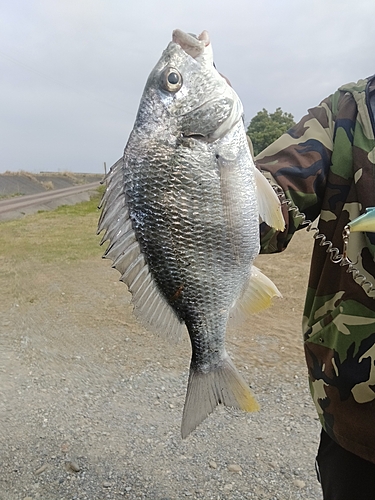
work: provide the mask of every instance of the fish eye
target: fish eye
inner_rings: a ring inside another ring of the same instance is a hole
[[[176,69],[172,68],[167,68],[164,72],[162,76],[162,82],[163,86],[168,92],[172,92],[174,93],[178,91],[179,91],[182,86],[183,80],[182,81],[182,76]]]
[[[179,75],[177,73],[173,72],[169,74],[167,79],[169,84],[174,85],[178,84],[179,80]]]

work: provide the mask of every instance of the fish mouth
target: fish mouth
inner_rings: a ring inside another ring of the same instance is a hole
[[[206,49],[210,44],[209,36],[207,31],[203,31],[198,37],[192,34],[181,31],[183,30],[175,29],[172,34],[172,41],[177,44],[189,55],[195,59],[204,53]]]
[[[225,136],[243,117],[243,110],[242,105],[237,95],[229,84],[224,85],[226,86],[221,85],[218,98],[210,98],[199,106],[194,109],[184,113],[179,114],[179,118],[186,119],[185,125],[183,127],[181,136],[202,142],[211,143]],[[175,29],[172,34],[172,42],[179,46],[186,54],[190,56],[202,65],[214,69],[212,47],[208,32],[204,31],[198,36]]]

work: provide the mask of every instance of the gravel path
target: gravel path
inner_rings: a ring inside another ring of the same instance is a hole
[[[298,250],[305,244],[304,263],[290,255],[285,257],[289,263],[287,283],[275,272],[284,265],[281,257],[257,263],[280,286],[285,298],[271,310],[228,336],[228,347],[238,368],[250,384],[261,406],[261,412],[250,414],[219,408],[183,442],[179,436],[190,354],[188,339],[174,345],[147,333],[132,316],[129,294],[108,262],[95,259],[55,267],[47,264],[30,270],[26,261],[22,268],[8,270],[6,287],[1,287],[0,344],[0,500],[67,500],[136,499],[169,500],[189,498],[198,499],[321,500],[321,492],[313,470],[320,426],[308,390],[299,327],[307,269],[309,239],[304,236]]]

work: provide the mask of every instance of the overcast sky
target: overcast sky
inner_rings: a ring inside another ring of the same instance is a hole
[[[375,73],[375,0],[70,0],[0,0],[0,172],[24,170],[35,172],[50,171],[103,172],[103,161],[109,166],[121,156],[133,124],[141,95],[148,75],[171,39],[172,30],[176,28],[195,33],[208,30],[212,43],[217,68],[231,80],[244,105],[246,124],[263,107],[272,112],[278,107],[300,119],[308,108],[317,104],[341,85]]]

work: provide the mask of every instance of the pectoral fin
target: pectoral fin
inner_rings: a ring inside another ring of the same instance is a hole
[[[259,214],[262,220],[268,225],[278,230],[283,231],[285,227],[285,222],[282,214],[280,201],[271,186],[267,180],[258,169],[254,168],[257,191]]]

